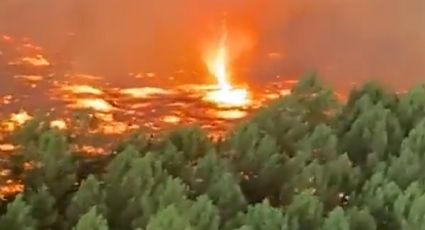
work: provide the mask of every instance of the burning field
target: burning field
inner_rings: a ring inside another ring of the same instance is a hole
[[[128,81],[127,85],[109,82],[105,77],[79,73],[74,73],[62,66],[43,52],[43,48],[33,44],[30,40],[3,35],[0,45],[1,85],[1,129],[3,138],[36,116],[46,116],[51,122],[51,126],[61,129],[70,130],[75,128],[74,119],[84,117],[90,121],[90,133],[112,138],[119,137],[142,129],[149,133],[155,133],[185,125],[196,124],[210,131],[211,135],[219,135],[231,126],[235,125],[268,101],[289,93],[289,89],[296,81],[288,80],[253,89],[234,84],[232,80],[231,57],[226,29],[224,25],[216,41],[211,42],[205,52],[203,60],[213,84],[183,84],[173,83],[174,78],[168,78],[166,86],[159,86],[157,79],[164,78],[153,73],[127,73],[121,77]],[[105,146],[99,146],[99,143],[93,143],[89,140],[84,140],[81,148],[95,154],[102,153]],[[15,149],[4,139],[0,149],[6,152]]]
[[[279,82],[258,87],[250,87],[246,84],[234,84],[231,62],[235,57],[230,49],[231,45],[226,26],[224,22],[216,38],[208,42],[199,58],[205,66],[206,74],[211,83],[196,84],[180,83],[173,77],[165,77],[153,72],[125,73],[120,77],[126,80],[122,82],[110,82],[106,76],[76,72],[70,68],[71,64],[50,56],[43,48],[27,38],[1,35],[0,40],[0,151],[5,157],[20,150],[20,146],[11,143],[12,135],[29,123],[40,118],[48,121],[50,127],[58,129],[73,135],[73,151],[86,156],[102,156],[110,154],[112,149],[117,142],[140,130],[153,135],[183,126],[198,125],[209,132],[212,137],[219,137],[231,127],[249,117],[251,113],[269,101],[290,93],[290,88],[296,81],[275,79]],[[19,181],[7,180],[10,171],[6,165],[3,174],[5,181],[0,192],[3,197],[23,189]]]

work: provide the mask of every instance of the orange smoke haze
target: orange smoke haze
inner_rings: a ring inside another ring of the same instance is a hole
[[[252,84],[272,80],[278,75],[291,78],[311,69],[317,70],[333,85],[339,87],[349,87],[351,82],[360,82],[373,78],[395,87],[406,87],[423,80],[425,73],[425,18],[425,0],[316,0],[244,0],[188,0],[172,1],[124,0],[120,1],[106,0],[5,0],[0,2],[0,34],[29,37],[44,47],[56,61],[60,58],[75,60],[72,68],[76,71],[107,75],[112,80],[121,80],[123,72],[151,72],[165,79],[172,75],[178,80],[190,82],[205,81],[207,76],[201,49],[219,29],[224,17],[228,23],[229,31],[235,39],[230,48],[234,54],[240,44],[250,48],[236,59],[234,69],[236,78],[242,78]]]

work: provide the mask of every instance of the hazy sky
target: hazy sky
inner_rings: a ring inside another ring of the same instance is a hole
[[[251,81],[262,81],[272,79],[275,75],[290,76],[298,75],[307,70],[316,69],[328,80],[336,85],[346,85],[353,81],[362,81],[372,78],[397,86],[404,86],[425,80],[425,1],[421,0],[244,0],[155,0],[1,0],[0,5],[0,32],[31,37],[53,53],[74,58],[81,64],[77,67],[84,70],[108,72],[135,71],[149,71],[167,74],[179,69],[202,71],[202,62],[199,48],[204,41],[220,29],[221,18],[226,17],[230,30],[236,34],[240,32],[247,33],[254,43],[251,50],[241,56],[243,62],[239,67],[242,75]],[[68,32],[75,32],[77,36],[68,36]]]

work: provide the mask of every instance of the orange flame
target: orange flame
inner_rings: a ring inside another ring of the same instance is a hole
[[[60,119],[56,120],[54,120],[50,122],[50,127],[52,128],[56,128],[62,130],[63,130],[67,129],[67,125],[65,121]]]
[[[228,34],[225,25],[218,45],[215,49],[213,53],[206,58],[206,65],[210,73],[215,77],[217,82],[218,90],[208,93],[205,100],[211,101],[223,106],[243,106],[249,104],[250,102],[248,91],[245,89],[235,89],[230,81],[230,69],[229,67],[230,63],[228,41]]]
[[[229,72],[228,67],[228,61],[229,63],[228,57],[227,36],[227,31],[225,30],[220,40],[219,46],[216,55],[212,59],[207,61],[207,65],[209,70],[216,78],[218,85],[221,90],[228,90],[232,89],[232,87],[228,79]]]
[[[113,110],[114,108],[111,104],[106,101],[102,99],[94,98],[85,98],[81,99],[78,99],[75,104],[72,104],[68,106],[72,108],[83,109],[92,109],[96,111],[105,112],[109,112]]]

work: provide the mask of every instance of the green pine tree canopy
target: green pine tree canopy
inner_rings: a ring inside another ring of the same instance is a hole
[[[290,94],[263,108],[246,121],[229,131],[227,136],[219,141],[212,141],[205,131],[197,127],[187,127],[153,139],[140,133],[116,144],[112,154],[90,164],[70,148],[73,141],[72,134],[44,126],[43,119],[32,119],[11,138],[21,148],[9,158],[13,179],[22,182],[24,189],[19,195],[2,200],[0,212],[0,230],[42,229],[67,230],[99,229],[104,230],[243,230],[425,230],[425,86],[418,86],[403,94],[392,93],[372,82],[350,92],[347,102],[339,102],[332,90],[322,85],[315,74],[309,74],[299,81]]]

